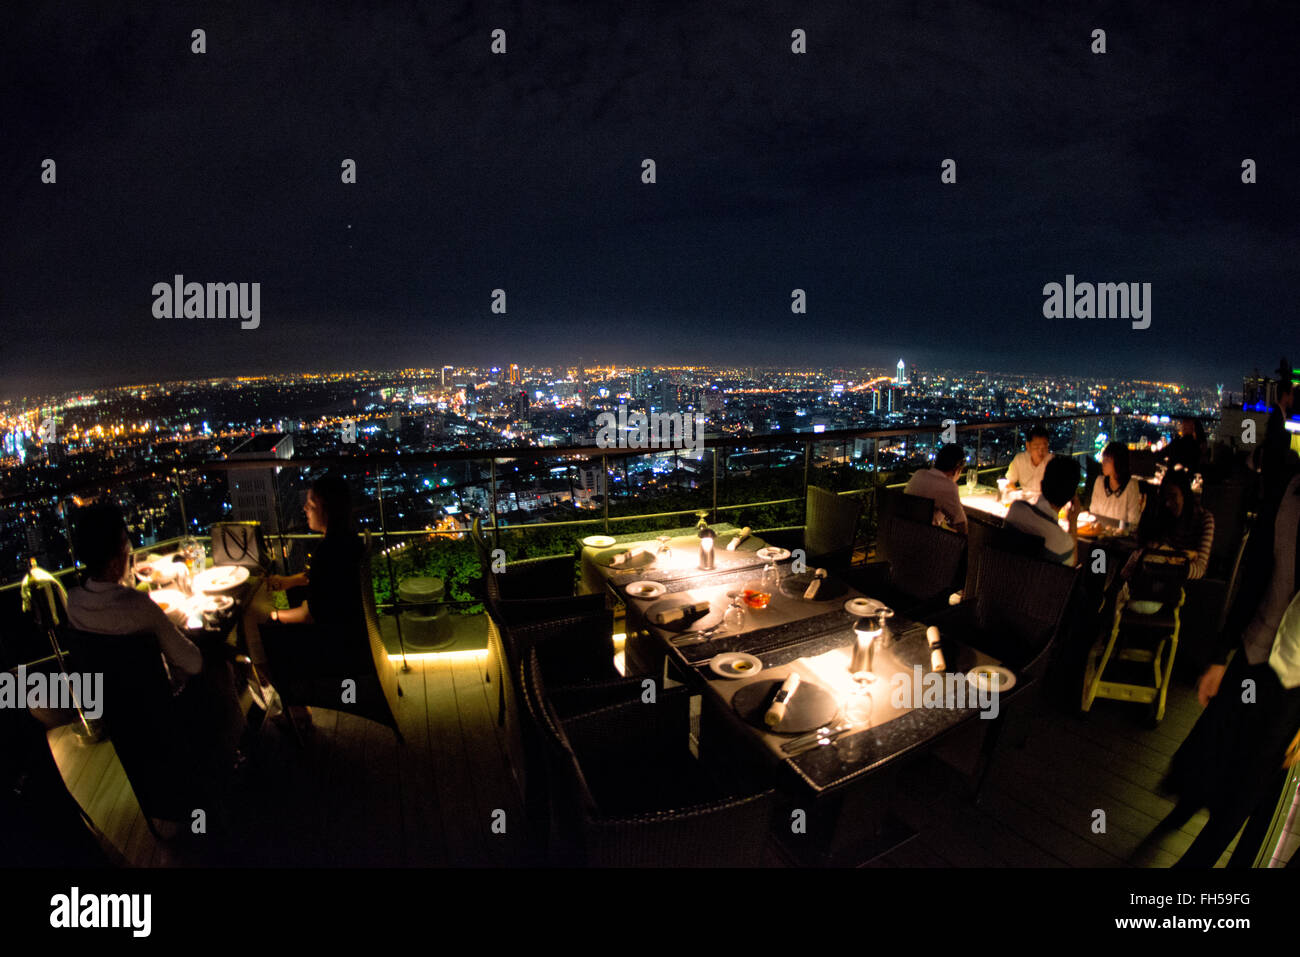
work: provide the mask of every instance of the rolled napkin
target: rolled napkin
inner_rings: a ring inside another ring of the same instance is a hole
[[[785,717],[787,706],[790,699],[800,683],[800,677],[798,673],[791,673],[785,680],[776,694],[773,701],[764,716],[765,724],[770,728],[776,728]]]
[[[611,560],[611,565],[623,565],[640,555],[645,553],[645,548],[638,546],[624,552],[614,555]]]
[[[751,528],[747,526],[742,528],[738,535],[731,540],[727,546],[727,550],[736,550],[739,545],[751,535]]]
[[[823,569],[816,569],[814,573],[814,577],[803,595],[804,599],[809,600],[813,600],[818,592],[820,585],[826,574]]]
[[[937,672],[943,672],[946,668],[946,663],[941,649],[939,646],[940,640],[940,636],[938,628],[934,626],[928,626],[926,634],[927,642],[931,650],[931,657],[932,671]]]
[[[701,614],[709,610],[711,604],[707,601],[698,601],[693,603],[668,609],[655,613],[652,620],[658,625],[666,625],[674,623],[692,615]]]

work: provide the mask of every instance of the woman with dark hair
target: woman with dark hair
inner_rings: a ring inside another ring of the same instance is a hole
[[[1102,452],[1102,473],[1095,481],[1088,511],[1098,516],[1135,526],[1141,518],[1143,507],[1143,497],[1139,482],[1132,479],[1128,446],[1121,442],[1110,442]]]
[[[310,674],[321,661],[360,661],[367,654],[365,617],[362,603],[360,578],[363,548],[351,525],[351,496],[347,485],[341,478],[327,475],[313,482],[307,495],[304,509],[310,529],[323,535],[310,552],[306,571],[292,576],[269,576],[270,591],[306,588],[306,600],[286,610],[271,609],[260,631],[264,662],[257,665],[268,669],[273,683],[278,673]],[[293,707],[294,723],[302,727],[311,726],[310,709]],[[255,650],[250,639],[250,654]]]
[[[310,530],[323,534],[321,541],[310,551],[307,570],[294,576],[269,576],[271,590],[285,590],[304,586],[307,590],[307,599],[300,604],[285,611],[272,610],[270,621],[291,624],[310,624],[323,622],[335,629],[364,625],[358,590],[361,546],[351,524],[351,496],[346,482],[335,476],[326,475],[313,483],[308,493],[304,509]]]
[[[1188,579],[1203,578],[1208,565],[1214,533],[1214,520],[1212,515],[1197,502],[1191,488],[1191,475],[1187,470],[1169,470],[1160,485],[1160,497],[1157,507],[1147,515],[1138,534],[1143,545],[1157,545],[1184,552],[1190,560]]]

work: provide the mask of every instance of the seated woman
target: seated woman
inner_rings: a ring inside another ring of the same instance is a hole
[[[313,483],[308,493],[304,509],[310,529],[324,536],[310,552],[306,571],[292,576],[270,576],[267,583],[272,591],[305,588],[306,600],[287,610],[272,609],[261,629],[261,639],[266,648],[272,679],[287,677],[276,670],[309,674],[325,662],[347,669],[355,658],[358,667],[364,666],[368,649],[360,589],[362,546],[351,525],[351,496],[347,485],[341,478],[326,475]],[[308,718],[309,711],[295,711],[295,718]]]
[[[1128,446],[1120,442],[1110,442],[1102,453],[1102,473],[1095,481],[1088,510],[1095,515],[1136,526],[1141,518],[1144,503],[1140,485],[1131,475]]]
[[[1193,473],[1199,470],[1202,462],[1207,458],[1205,432],[1199,421],[1193,418],[1184,418],[1180,420],[1178,433],[1165,449],[1161,459],[1169,468],[1181,468]]]
[[[1191,474],[1185,470],[1169,470],[1160,485],[1160,497],[1156,507],[1148,512],[1139,530],[1139,538],[1144,546],[1157,546],[1169,548],[1185,553],[1190,561],[1188,579],[1198,579],[1204,576],[1208,566],[1214,534],[1214,520],[1212,515],[1197,502],[1191,488]]]

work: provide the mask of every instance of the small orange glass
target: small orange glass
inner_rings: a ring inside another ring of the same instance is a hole
[[[756,609],[765,609],[769,605],[772,593],[752,588],[746,587],[742,593],[742,600],[749,606]]]

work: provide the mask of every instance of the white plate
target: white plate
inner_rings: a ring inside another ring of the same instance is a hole
[[[582,544],[587,547],[600,548],[606,548],[614,545],[616,541],[613,537],[606,535],[593,535],[582,539]]]
[[[778,562],[785,560],[791,556],[791,552],[787,549],[771,546],[769,546],[755,551],[756,556],[765,561]]]
[[[165,588],[150,592],[149,597],[160,606],[169,619],[176,624],[181,624],[188,618],[191,606],[191,598],[178,589],[172,588]]]
[[[748,678],[758,674],[764,669],[760,659],[750,654],[735,652],[727,652],[715,656],[709,663],[709,667],[713,672],[721,677],[732,679]]]
[[[194,590],[208,592],[218,592],[237,587],[247,581],[250,574],[249,569],[243,566],[228,565],[212,567],[196,574],[193,580]]]
[[[1001,692],[1009,691],[1016,683],[1015,675],[1007,668],[996,665],[981,665],[969,672],[966,677],[969,683],[982,690],[988,690],[990,686],[989,676],[994,673],[999,677],[992,689]]]
[[[651,581],[636,581],[627,585],[625,591],[632,597],[644,600],[648,600],[660,597],[666,593],[667,589],[662,583]]]

